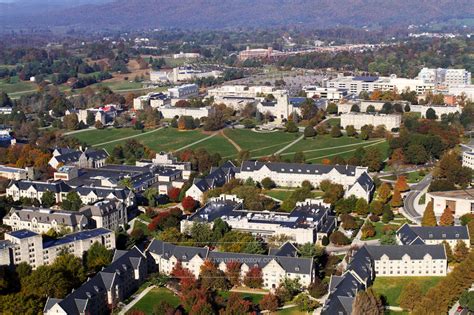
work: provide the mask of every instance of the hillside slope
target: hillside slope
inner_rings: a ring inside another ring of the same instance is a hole
[[[295,25],[302,25],[321,28],[342,25],[351,26],[380,25],[385,26],[417,24],[454,18],[474,17],[474,7],[471,0],[315,0],[117,0],[110,3],[95,5],[86,5],[70,9],[51,10],[46,14],[32,16],[22,21],[23,25],[68,26],[92,28],[97,27],[125,28],[164,27],[199,28],[214,28]],[[6,16],[3,23],[12,24],[15,20]]]

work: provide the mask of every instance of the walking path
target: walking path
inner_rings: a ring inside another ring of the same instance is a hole
[[[64,136],[69,135],[75,134],[88,131],[97,129],[94,127],[89,127],[89,128],[77,130],[70,131],[63,133]]]
[[[309,161],[316,160],[333,156],[335,156],[346,153],[352,152],[357,150],[357,148],[355,149],[353,149],[345,151],[335,153],[322,156],[309,159],[306,159],[306,161]],[[362,147],[366,148],[372,146],[385,142],[385,140],[383,140],[381,141],[375,142],[371,144],[363,146]],[[333,148],[338,148],[336,147],[335,147]]]
[[[109,141],[93,145],[93,147],[101,146],[112,143],[130,139],[139,137],[152,133],[156,132],[163,129],[165,127],[161,127],[150,131],[144,132],[136,135],[124,137],[122,138]]]
[[[236,148],[237,152],[243,151],[242,150],[242,149],[235,141],[230,138],[225,134],[225,133],[223,128],[220,132],[221,135],[230,143]]]
[[[386,140],[382,140],[378,139],[377,140],[373,140],[365,142],[355,143],[337,146],[331,147],[321,148],[317,149],[305,150],[301,152],[306,153],[321,151],[324,151],[333,149],[337,149],[341,148],[357,146],[361,146],[364,144],[376,144],[384,142]],[[283,156],[293,154],[296,152],[288,152],[286,153],[280,154]]]
[[[301,136],[281,149],[274,153],[276,155],[281,154],[279,153],[283,152],[300,141],[303,139],[304,139],[304,135]]]
[[[120,311],[118,314],[121,315],[125,315],[134,305],[150,291],[156,287],[157,286],[153,285],[144,290],[138,295],[134,297],[134,299],[121,310]]]
[[[219,134],[219,131],[218,131],[216,132],[215,132],[209,136],[202,139],[196,141],[190,144],[184,146],[178,149],[174,150],[174,152],[178,152],[193,146],[199,143],[203,142],[212,138]]]

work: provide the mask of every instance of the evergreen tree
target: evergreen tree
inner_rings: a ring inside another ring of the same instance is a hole
[[[399,190],[397,189],[395,189],[390,203],[393,208],[397,208],[403,206],[403,201]]]
[[[54,193],[48,190],[46,190],[43,194],[41,198],[41,203],[43,207],[48,208],[52,206],[56,203],[56,198]]]
[[[436,216],[435,215],[433,207],[433,203],[431,200],[427,205],[424,212],[421,224],[423,226],[437,226]]]
[[[468,255],[469,254],[469,250],[466,245],[464,241],[458,240],[455,247],[454,248],[454,260],[455,258],[456,262],[460,262],[464,260]]]
[[[454,261],[454,255],[452,249],[450,245],[447,241],[443,241],[442,244],[444,245],[447,259],[448,263],[450,263]]]
[[[442,214],[440,218],[440,226],[450,226],[454,225],[454,218],[453,211],[448,207],[446,207]]]
[[[409,190],[410,188],[406,180],[406,177],[402,175],[397,178],[397,181],[395,185],[395,189],[397,189],[401,192],[405,192]]]

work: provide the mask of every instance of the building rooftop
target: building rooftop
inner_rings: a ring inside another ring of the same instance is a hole
[[[27,238],[40,235],[32,231],[24,229],[21,230],[13,231],[12,232],[8,232],[8,234],[16,238],[21,239]]]
[[[474,200],[474,187],[470,189],[457,190],[449,191],[433,192],[429,192],[430,195],[435,196],[451,198],[462,199],[470,200]]]
[[[44,249],[69,243],[80,240],[84,240],[102,235],[108,234],[113,232],[109,230],[104,228],[98,228],[96,229],[83,231],[74,233],[68,234],[66,236],[53,240],[48,240],[43,242],[43,247]]]

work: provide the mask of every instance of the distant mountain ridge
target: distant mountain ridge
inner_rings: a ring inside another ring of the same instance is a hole
[[[45,14],[32,15],[21,21],[23,25],[64,26],[91,28],[166,28],[170,27],[189,28],[208,28],[219,29],[233,27],[273,27],[285,25],[302,25],[321,28],[339,26],[349,26],[360,27],[368,25],[390,26],[397,25],[419,24],[434,21],[443,21],[449,19],[470,18],[474,17],[474,6],[472,0],[311,0],[117,0],[106,4],[88,4],[73,8],[50,10]],[[0,24],[15,25],[14,14],[8,14]]]

